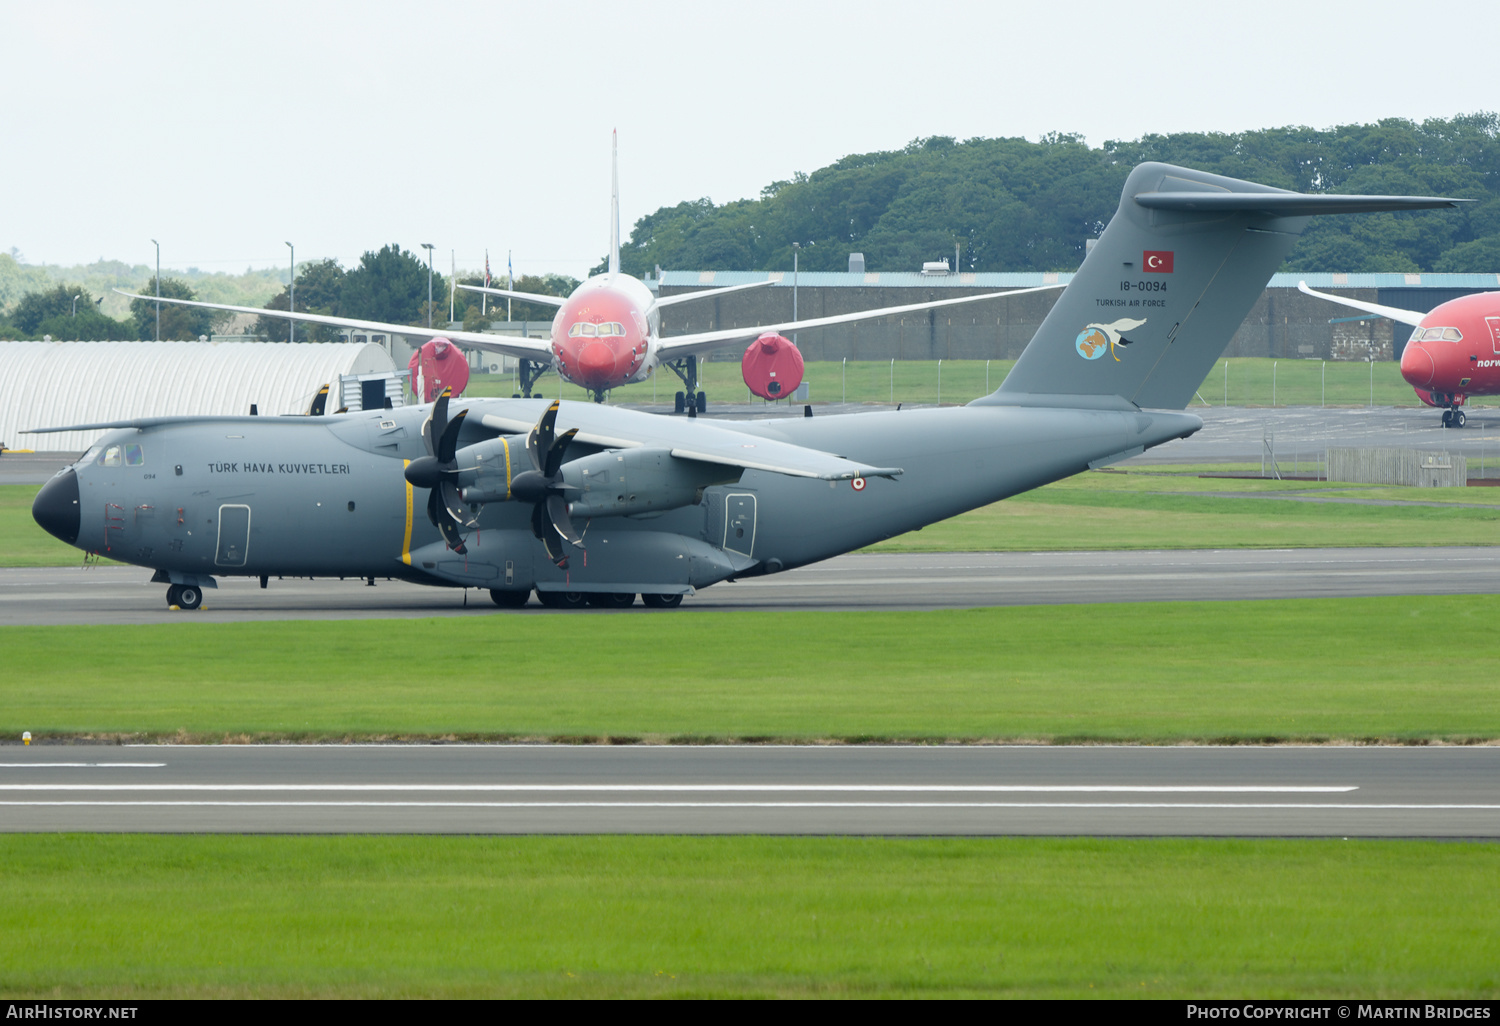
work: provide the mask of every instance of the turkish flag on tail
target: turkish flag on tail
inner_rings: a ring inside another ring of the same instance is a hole
[[[1173,273],[1174,251],[1143,251],[1142,267],[1144,271],[1152,273]]]

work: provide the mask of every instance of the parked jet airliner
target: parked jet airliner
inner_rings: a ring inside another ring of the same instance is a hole
[[[1301,281],[1298,290],[1315,297],[1412,326],[1414,330],[1401,355],[1400,371],[1424,404],[1445,409],[1441,420],[1445,427],[1463,428],[1467,416],[1461,408],[1470,396],[1500,394],[1500,292],[1490,292],[1462,297],[1442,304],[1425,313],[1351,299],[1313,290]]]

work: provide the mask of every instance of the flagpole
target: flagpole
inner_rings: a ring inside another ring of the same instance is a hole
[[[450,325],[455,319],[456,279],[456,251],[450,248]]]
[[[488,251],[486,247],[485,254],[485,277],[484,284],[486,288],[490,287],[490,277]],[[487,294],[482,294],[482,319],[487,320]]]
[[[514,282],[513,265],[511,251],[508,251],[508,290],[514,291]],[[512,304],[511,297],[507,297],[507,321],[512,322]]]

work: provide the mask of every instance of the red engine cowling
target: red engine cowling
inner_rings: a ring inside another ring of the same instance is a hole
[[[753,395],[770,400],[775,400],[789,397],[803,381],[804,363],[801,353],[790,340],[780,335],[768,332],[752,342],[742,357],[742,377]]]

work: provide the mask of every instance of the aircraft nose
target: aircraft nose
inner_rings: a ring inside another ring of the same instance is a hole
[[[1435,374],[1435,364],[1431,355],[1420,343],[1408,343],[1403,352],[1400,364],[1400,370],[1403,377],[1408,383],[1419,387],[1431,384]]]
[[[598,380],[610,377],[614,371],[615,357],[611,349],[603,343],[595,342],[584,346],[578,356],[578,365],[581,375],[588,380]]]
[[[78,538],[80,522],[79,499],[79,489],[76,472],[70,468],[53,477],[44,485],[35,498],[32,511],[34,519],[44,530],[71,546]]]

